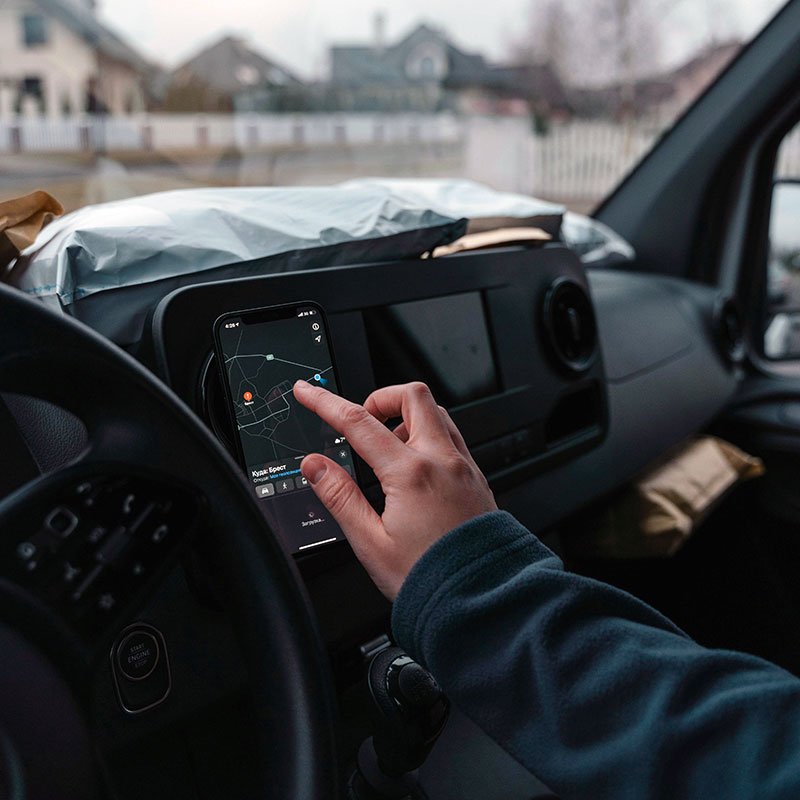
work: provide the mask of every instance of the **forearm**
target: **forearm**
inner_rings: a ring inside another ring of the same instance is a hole
[[[620,798],[739,797],[800,797],[800,690],[800,681],[776,667],[753,657],[699,647],[656,611],[622,591],[564,571],[560,561],[508,515],[497,512],[466,523],[433,546],[407,577],[395,606],[393,622],[398,642],[432,671],[455,703],[508,751],[564,797]]]

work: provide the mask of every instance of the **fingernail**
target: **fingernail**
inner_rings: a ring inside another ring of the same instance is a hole
[[[327,470],[327,466],[324,461],[317,463],[315,458],[309,465],[304,461],[301,465],[301,470],[303,474],[312,485],[315,485],[321,481]]]

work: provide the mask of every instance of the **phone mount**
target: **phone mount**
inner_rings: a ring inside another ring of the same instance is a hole
[[[350,800],[399,800],[403,798],[425,798],[418,782],[417,770],[424,762],[445,725],[449,711],[449,702],[431,674],[398,647],[390,647],[375,655],[368,668],[368,685],[373,701],[373,736],[363,742],[359,750],[357,767],[348,784],[348,796]]]

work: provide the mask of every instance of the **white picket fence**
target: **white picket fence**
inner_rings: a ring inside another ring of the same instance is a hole
[[[648,126],[626,126],[601,122],[579,121],[552,126],[546,135],[535,135],[526,119],[472,119],[468,128],[465,171],[468,177],[484,182],[498,189],[519,192],[562,201],[577,200],[598,200],[607,194],[652,146],[661,130]]]
[[[59,119],[41,118],[24,118],[0,121],[0,152],[70,152],[159,151],[233,147],[242,150],[295,146],[356,145],[424,142],[458,142],[463,133],[463,124],[452,115],[374,114],[268,114],[212,115],[143,114],[124,117],[92,116]]]
[[[566,125],[555,129],[548,135],[534,138],[531,148],[534,180],[533,193],[545,197],[558,197],[563,200],[589,198],[598,200],[606,195],[652,147],[660,132],[645,126],[616,125],[610,123],[583,122]]]

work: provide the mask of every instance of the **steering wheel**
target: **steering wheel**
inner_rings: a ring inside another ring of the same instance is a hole
[[[247,667],[251,701],[258,721],[259,797],[287,800],[320,800],[337,796],[334,701],[326,652],[296,568],[269,529],[238,467],[188,408],[133,358],[82,324],[57,314],[12,288],[0,284],[0,390],[40,398],[74,413],[86,425],[88,446],[68,467],[31,481],[0,502],[0,795],[27,800],[86,798],[107,795],[115,782],[97,757],[98,744],[87,720],[92,681],[110,666],[121,633],[162,582],[199,531],[207,536],[214,568]],[[136,704],[140,684],[132,679],[123,700]],[[143,643],[130,646],[131,670],[149,661],[136,662]]]

